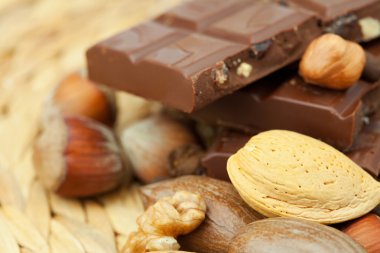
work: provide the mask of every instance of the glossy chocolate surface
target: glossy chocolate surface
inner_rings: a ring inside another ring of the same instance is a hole
[[[150,99],[157,100],[168,106],[187,112],[192,112],[285,66],[299,59],[309,42],[320,34],[321,30],[312,14],[299,10],[273,3],[250,0],[214,1],[194,1],[188,2],[164,14],[156,19],[136,26],[97,44],[88,50],[87,55],[89,78],[94,81]]]

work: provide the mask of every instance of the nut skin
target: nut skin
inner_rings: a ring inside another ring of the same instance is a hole
[[[109,126],[113,126],[115,122],[117,113],[116,106],[116,101],[114,93],[108,88],[94,83],[77,73],[72,73],[62,80],[55,89],[48,102],[52,104],[52,106],[57,106],[64,116],[84,116],[93,119]]]
[[[380,252],[380,217],[374,214],[368,214],[355,221],[343,230],[344,232],[360,244],[370,253],[376,253]]]
[[[316,223],[293,218],[270,218],[254,222],[242,228],[232,242],[227,253],[266,253],[270,252],[287,253],[299,252],[316,253],[328,253],[332,252],[341,253],[365,253],[365,249],[349,237],[337,229]]]
[[[194,252],[211,253],[223,253],[227,252],[230,242],[236,235],[240,229],[251,222],[265,218],[263,216],[247,206],[230,183],[214,179],[204,176],[183,176],[175,179],[171,179],[142,187],[141,192],[146,207],[152,205],[159,199],[166,196],[171,196],[174,192],[183,190],[198,194],[204,198],[207,206],[206,219],[198,228],[191,233],[187,235],[179,237],[178,240],[182,250]]]
[[[308,83],[333,89],[341,90],[346,89],[354,85],[359,79],[362,74],[366,61],[364,49],[359,44],[345,40],[337,35],[331,34],[325,34],[311,42],[304,54],[300,63],[299,70],[300,74]]]
[[[61,117],[50,118],[49,127],[45,128],[35,144],[34,151],[34,163],[38,177],[45,187],[63,196],[72,197],[86,197],[91,196],[109,191],[120,185],[124,179],[128,176],[125,169],[124,160],[112,131],[108,127],[89,118],[69,116]]]
[[[195,136],[186,125],[165,115],[156,115],[137,122],[123,130],[121,134],[121,140],[123,148],[131,163],[136,177],[145,183],[150,183],[169,178],[173,176],[188,174],[194,174],[199,167],[201,155],[204,151],[198,144]]]

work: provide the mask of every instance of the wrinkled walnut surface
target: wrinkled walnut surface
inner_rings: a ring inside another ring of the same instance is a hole
[[[204,221],[206,210],[206,205],[202,197],[199,195],[184,191],[178,191],[171,197],[165,197],[158,200],[155,204],[148,208],[144,214],[137,219],[137,223],[139,227],[138,231],[131,234],[128,239],[122,253],[142,253],[156,251],[163,251],[178,250],[180,247],[175,238],[180,235],[188,234],[200,225]]]

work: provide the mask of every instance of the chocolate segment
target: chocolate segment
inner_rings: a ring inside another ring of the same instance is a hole
[[[251,137],[251,135],[241,133],[237,132],[227,131],[223,131],[217,136],[213,144],[205,155],[202,159],[201,163],[205,170],[205,174],[210,177],[226,181],[230,181],[226,168],[228,158],[234,154],[248,142]]]
[[[380,39],[379,39],[372,41],[364,44],[364,49],[365,47],[366,51],[374,55],[379,56],[380,56]]]
[[[376,38],[380,36],[380,0],[328,0],[330,1],[322,0],[276,0],[287,5],[300,7],[316,14],[321,20],[322,26],[326,32],[336,33],[347,39],[358,41],[368,41]]]
[[[380,173],[380,112],[378,112],[369,119],[369,123],[365,126],[356,139],[353,146],[350,151],[345,154],[349,157],[365,170],[375,177],[379,177]]]
[[[366,53],[366,65],[364,70],[363,77],[364,78],[368,81],[372,81],[379,80],[380,78],[380,39],[373,41],[365,44],[364,46],[367,52]]]
[[[255,2],[257,0],[222,0],[224,1],[216,0],[209,0],[205,1],[201,0],[196,0],[194,1],[190,1],[184,4],[177,6],[156,18],[156,21],[160,22],[166,25],[171,26],[182,28],[195,31],[203,31],[211,24],[234,12],[237,12]]]
[[[279,69],[300,58],[304,50],[311,40],[318,36],[321,32],[316,20],[312,14],[276,4],[250,0],[229,0],[227,1],[199,1],[189,2],[157,18],[157,20],[148,22],[123,32],[97,44],[88,50],[87,55],[89,76],[91,80],[150,99],[157,100],[168,106],[187,112],[192,112]]]
[[[306,84],[301,78],[288,69],[257,82],[248,87],[223,98],[193,114],[194,117],[207,122],[253,133],[274,129],[284,129],[299,132],[322,140],[341,150],[346,150],[352,146],[354,139],[361,128],[364,116],[374,112],[380,105],[380,82],[375,84],[361,81],[346,91],[335,91]]]

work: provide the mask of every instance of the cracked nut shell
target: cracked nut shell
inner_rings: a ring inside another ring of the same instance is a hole
[[[58,193],[63,196],[78,197],[90,196],[111,190],[118,186],[126,177],[126,172],[122,155],[112,131],[104,125],[88,118],[70,116],[62,118],[58,116],[50,119],[49,123],[38,138],[34,148],[34,162],[37,174],[39,178],[45,187]]]

